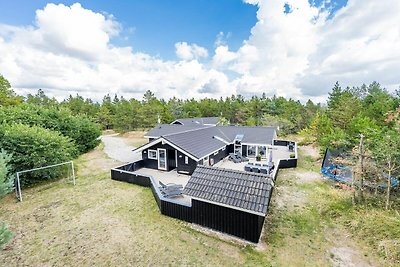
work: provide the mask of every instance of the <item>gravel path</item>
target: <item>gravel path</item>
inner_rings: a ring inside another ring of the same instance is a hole
[[[130,146],[126,144],[122,138],[116,137],[119,134],[114,134],[110,135],[105,135],[101,136],[101,139],[105,146],[104,147],[104,151],[110,158],[123,162],[132,162],[138,160],[140,160],[140,153],[135,153],[131,151],[135,148],[132,146]]]

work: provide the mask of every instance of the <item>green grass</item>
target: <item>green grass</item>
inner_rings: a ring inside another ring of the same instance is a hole
[[[382,200],[369,195],[366,205],[352,206],[350,192],[335,187],[332,182],[321,180],[299,181],[300,174],[319,170],[319,162],[301,151],[298,168],[279,172],[269,212],[264,225],[264,233],[258,246],[226,238],[201,230],[189,224],[160,214],[150,189],[121,182],[110,180],[109,168],[120,164],[107,158],[100,147],[75,161],[78,171],[77,183],[75,187],[60,180],[24,190],[25,201],[21,203],[16,202],[12,194],[0,201],[0,220],[8,223],[15,236],[6,249],[0,253],[0,261],[7,266],[26,265],[31,266],[54,265],[102,266],[119,265],[124,266],[163,265],[208,266],[331,266],[330,258],[336,257],[329,251],[332,247],[342,245],[357,246],[362,256],[378,265],[395,266],[399,262],[400,218],[397,211],[398,203],[394,204],[395,209],[386,212],[382,208]],[[296,197],[305,198],[292,208],[278,208],[277,200],[297,201]],[[296,196],[291,200],[290,195]]]

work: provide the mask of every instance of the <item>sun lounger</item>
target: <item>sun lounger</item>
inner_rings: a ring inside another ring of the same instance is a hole
[[[170,184],[165,184],[161,182],[159,182],[160,186],[160,190],[163,196],[166,197],[174,197],[182,195],[183,186],[179,184],[169,183]]]

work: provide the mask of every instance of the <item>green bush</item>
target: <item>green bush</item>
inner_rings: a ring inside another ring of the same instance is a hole
[[[8,164],[11,158],[11,157],[4,152],[4,150],[1,150],[0,153],[0,199],[5,195],[12,190],[13,186],[13,180],[9,175],[9,168]],[[13,236],[13,234],[4,223],[0,222],[0,250],[2,250],[5,246],[11,239]]]
[[[0,150],[0,198],[1,198],[13,189],[13,179],[9,174],[9,169],[8,163],[10,162],[11,158],[10,156],[6,154],[4,150]]]
[[[80,153],[86,152],[96,147],[100,141],[98,138],[101,133],[99,126],[93,122],[87,117],[83,115],[74,116],[69,110],[63,109],[59,109],[55,107],[46,108],[30,105],[21,105],[10,108],[0,108],[0,123],[19,123],[26,124],[31,126],[36,125],[48,129],[58,131],[65,136],[69,137],[75,141]]]
[[[21,124],[4,124],[0,126],[0,147],[13,155],[12,159],[10,160],[11,170],[14,173],[18,171],[40,167],[63,162],[73,159],[78,155],[78,151],[76,145],[70,138],[63,136],[57,132],[37,126],[29,126]],[[57,178],[60,174],[56,169],[48,169],[46,170],[25,174],[21,176],[21,185],[26,186],[45,180]]]
[[[5,245],[12,239],[13,235],[13,234],[8,228],[6,224],[2,222],[0,222],[0,248],[1,250],[4,249]]]

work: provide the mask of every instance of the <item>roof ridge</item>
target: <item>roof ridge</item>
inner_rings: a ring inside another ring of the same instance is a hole
[[[216,129],[221,133],[223,134],[221,135],[224,135],[227,139],[227,140],[231,141],[229,137],[223,132],[220,130],[222,129],[218,128]]]
[[[209,125],[211,126],[206,125],[206,126],[193,129],[186,130],[181,132],[176,133],[172,133],[164,135],[161,136],[165,137],[166,136],[170,136],[180,134],[189,132],[196,131],[204,129],[212,128],[213,127],[217,127],[213,125]]]
[[[260,173],[256,173],[252,172],[251,173],[246,171],[236,170],[225,168],[210,166],[198,165],[196,169],[198,168],[202,168],[218,170],[222,170],[231,172],[239,174],[251,175],[265,178],[266,177],[270,179],[271,181],[271,179],[268,175]]]

